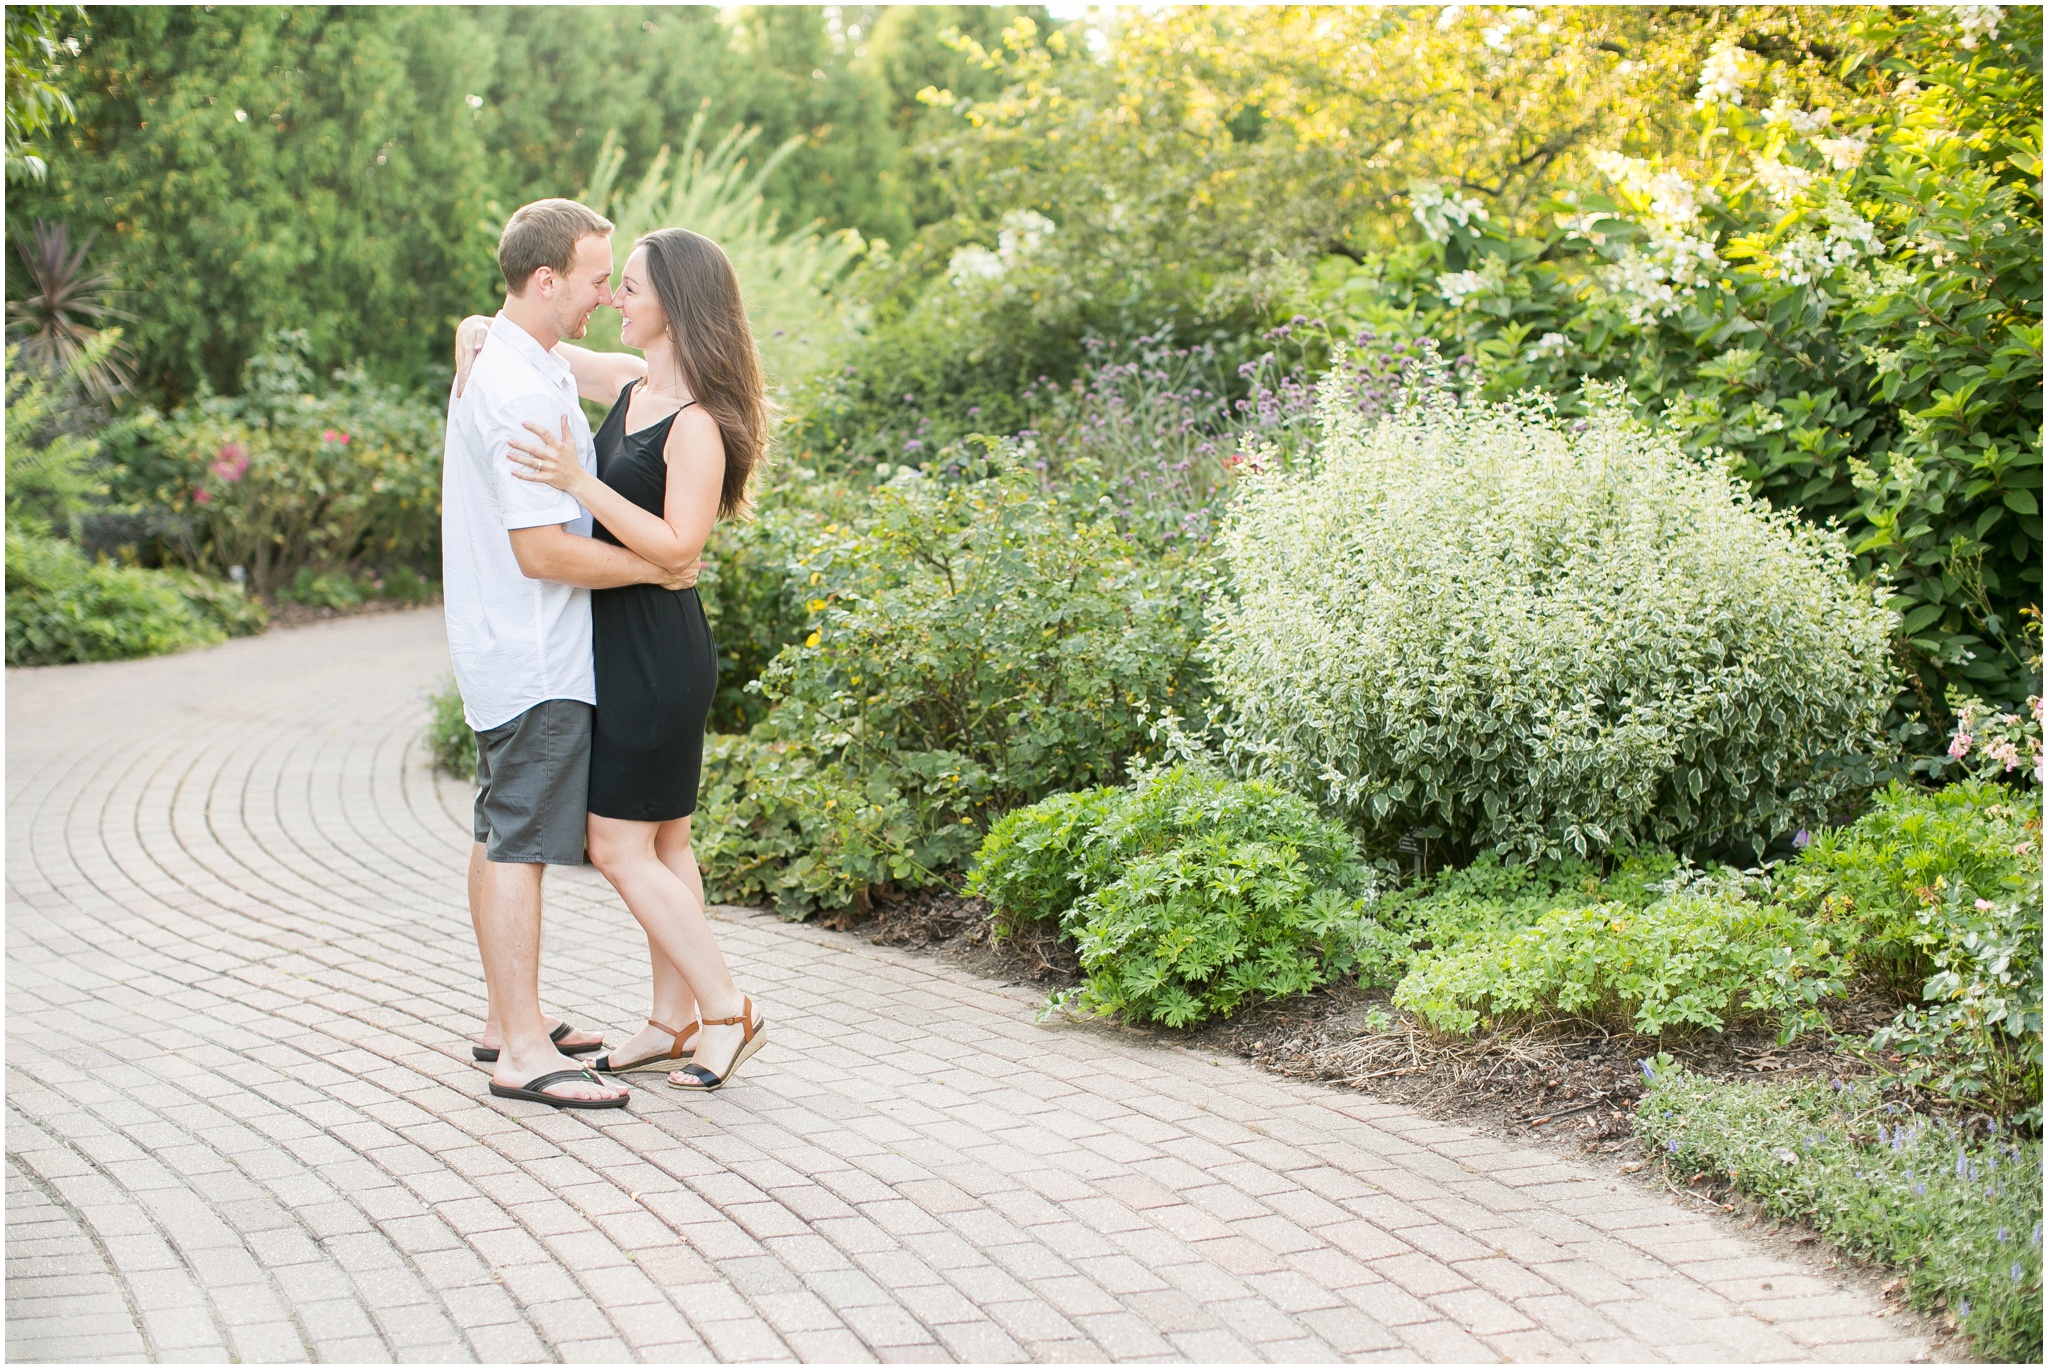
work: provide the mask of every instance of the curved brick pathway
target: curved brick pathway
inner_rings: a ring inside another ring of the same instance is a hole
[[[722,930],[741,979],[770,1005],[774,1042],[733,1089],[695,1100],[644,1079],[627,1112],[570,1114],[489,1100],[466,1046],[482,1006],[462,891],[467,791],[432,776],[418,745],[426,692],[446,666],[437,612],[338,621],[156,661],[20,672],[7,676],[7,1357],[17,1360],[741,1360],[1906,1359],[1924,1351],[1869,1300],[1767,1256],[1717,1225],[1541,1153],[1516,1149],[1360,1096],[1277,1079],[1238,1062],[1086,1028],[1033,1026],[1034,996],[844,936],[728,909]],[[615,1031],[639,1020],[644,967],[624,909],[589,870],[551,874],[545,992],[553,1010]]]

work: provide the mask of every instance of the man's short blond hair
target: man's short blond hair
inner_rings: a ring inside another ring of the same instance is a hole
[[[509,293],[521,296],[535,271],[545,266],[559,275],[568,274],[578,241],[587,236],[610,236],[615,226],[601,215],[579,203],[565,198],[548,198],[521,206],[510,218],[500,238],[496,256]]]

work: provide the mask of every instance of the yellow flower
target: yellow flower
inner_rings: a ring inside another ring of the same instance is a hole
[[[821,634],[817,631],[812,631],[805,640],[806,647],[815,647],[819,645],[821,638]]]
[[[826,601],[822,599],[815,599],[807,602],[807,611],[815,613],[823,609],[826,605]]]

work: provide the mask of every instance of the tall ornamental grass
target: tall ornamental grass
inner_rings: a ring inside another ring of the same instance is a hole
[[[1541,400],[1460,406],[1443,385],[1422,385],[1394,416],[1368,423],[1333,389],[1320,402],[1321,448],[1304,468],[1247,475],[1220,537],[1234,588],[1213,606],[1213,679],[1235,717],[1227,742],[1241,768],[1319,798],[1373,840],[1420,829],[1464,848],[1551,859],[1646,843],[1697,850],[1762,848],[1774,837],[1820,821],[1867,784],[1886,744],[1880,721],[1896,687],[1883,592],[1855,582],[1839,538],[1753,500],[1723,472],[1694,460],[1596,393],[1586,419],[1566,424]]]

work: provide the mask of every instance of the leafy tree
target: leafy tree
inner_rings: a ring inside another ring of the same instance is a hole
[[[6,176],[9,181],[42,181],[48,168],[35,143],[46,130],[75,120],[76,110],[70,97],[57,83],[64,55],[77,56],[81,43],[74,30],[83,30],[87,21],[83,6],[8,5],[5,17],[5,63],[6,108],[5,147]]]
[[[320,369],[363,357],[385,378],[417,384],[443,366],[451,322],[490,297],[496,228],[487,215],[486,157],[468,104],[480,62],[473,24],[459,11],[384,7],[222,8],[112,7],[99,12],[94,40],[65,75],[79,115],[45,184],[11,197],[11,228],[30,216],[66,220],[74,233],[99,232],[103,266],[141,297],[140,317],[129,331],[143,387],[174,404],[207,383],[227,390],[268,331],[303,327]]]

